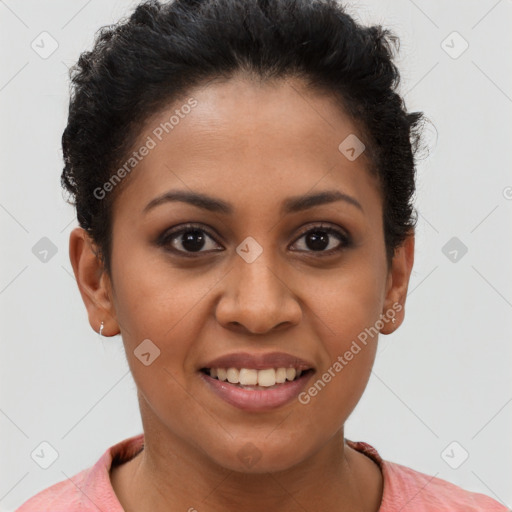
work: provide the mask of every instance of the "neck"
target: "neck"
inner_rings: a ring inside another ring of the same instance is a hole
[[[382,478],[380,470],[374,462],[345,444],[342,429],[317,452],[293,467],[286,470],[272,473],[245,473],[232,471],[216,464],[192,447],[179,442],[169,445],[168,439],[145,429],[145,446],[143,451],[132,460],[118,467],[112,475],[112,483],[122,505],[127,510],[167,512],[176,510],[222,512],[229,510],[243,510],[247,512],[255,512],[265,508],[289,512],[299,509],[308,510],[375,512],[379,509],[382,492]]]

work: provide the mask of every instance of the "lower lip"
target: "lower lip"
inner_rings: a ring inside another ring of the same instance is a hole
[[[247,390],[226,381],[220,381],[200,371],[201,379],[221,398],[228,403],[243,410],[252,411],[262,411],[277,408],[288,403],[298,396],[301,391],[306,385],[313,372],[307,371],[294,381],[288,381],[280,385],[276,388],[265,390]]]

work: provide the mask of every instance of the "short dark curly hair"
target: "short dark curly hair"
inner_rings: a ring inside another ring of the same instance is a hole
[[[94,192],[109,180],[130,152],[145,121],[193,88],[214,79],[228,79],[240,72],[265,80],[293,77],[301,78],[310,88],[330,93],[351,117],[364,136],[370,171],[378,178],[383,200],[383,226],[388,264],[396,249],[415,228],[416,214],[412,203],[415,190],[415,156],[420,143],[424,115],[420,112],[407,113],[403,99],[397,91],[401,76],[393,61],[400,42],[393,33],[379,25],[367,27],[359,25],[336,0],[177,0],[165,3],[149,0],[139,4],[130,17],[98,30],[92,51],[84,51],[70,71],[71,87],[68,122],[62,137],[64,163],[61,182],[72,198],[69,202],[76,207],[79,225],[87,231],[96,245],[106,272],[111,273],[112,205],[120,190],[120,186],[100,200]]]

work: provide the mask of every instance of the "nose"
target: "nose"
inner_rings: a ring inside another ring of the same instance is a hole
[[[293,289],[293,283],[286,282],[286,278],[272,262],[265,256],[265,250],[255,262],[248,263],[241,258],[234,262],[234,266],[223,281],[224,285],[223,292],[217,304],[216,311],[217,321],[226,328],[239,331],[243,330],[252,334],[260,334],[298,324],[302,316],[302,312],[300,304]]]

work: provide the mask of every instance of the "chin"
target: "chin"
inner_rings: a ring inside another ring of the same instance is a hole
[[[264,436],[259,442],[257,437],[256,437],[246,442],[241,441],[233,442],[223,450],[215,453],[211,457],[214,462],[223,468],[240,473],[253,474],[275,473],[288,470],[305,460],[309,456],[304,449],[298,450],[297,446],[305,447],[295,442],[286,447],[281,437],[276,444],[270,443]]]

